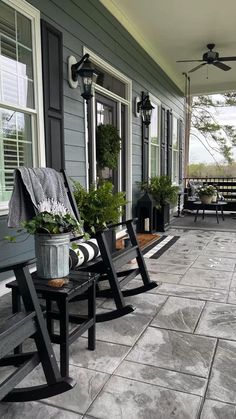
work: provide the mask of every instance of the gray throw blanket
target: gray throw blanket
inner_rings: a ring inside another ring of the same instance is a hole
[[[22,221],[30,220],[37,213],[45,211],[64,214],[69,212],[73,217],[74,214],[70,204],[64,183],[60,173],[50,168],[29,168],[21,167],[15,170],[14,187],[12,195],[9,204],[8,227],[19,227]]]

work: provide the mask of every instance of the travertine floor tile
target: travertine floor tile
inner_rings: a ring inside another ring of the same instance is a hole
[[[138,314],[133,313],[123,317],[107,322],[97,323],[96,328],[96,335],[98,340],[104,341],[121,344],[129,346],[132,346],[136,341],[142,332],[146,327],[150,321],[152,317],[145,316]]]
[[[232,276],[232,272],[225,272],[214,270],[195,268],[191,267],[186,273],[181,280],[179,284],[184,284],[194,286],[221,289],[229,289],[230,283]]]
[[[191,375],[168,370],[166,369],[145,365],[130,361],[124,360],[118,368],[114,374],[120,376],[127,378],[134,379],[139,381],[164,387],[174,390],[181,391],[197,395],[204,396],[207,381],[206,379]]]
[[[229,404],[223,403],[218,401],[206,399],[204,403],[200,419],[232,419],[236,418],[236,406]]]
[[[40,419],[82,419],[82,416],[67,410],[62,410],[62,409],[37,402],[29,402],[25,403],[0,403],[0,415],[1,419],[13,419],[26,418],[31,419],[35,418]],[[69,406],[65,406],[65,409],[69,409]]]
[[[176,284],[162,283],[159,287],[155,289],[155,292],[159,294],[169,295],[182,297],[195,299],[215,301],[226,302],[228,295],[228,291],[226,290],[203,288],[195,286],[190,286],[186,285]]]
[[[215,270],[220,271],[218,270],[225,271],[229,271],[229,272],[233,271],[235,267],[235,263],[236,263],[234,259],[219,257],[209,256],[199,256],[192,266],[192,268],[198,268]]]
[[[89,409],[88,413],[100,419],[128,419],[165,419],[173,417],[176,419],[195,419],[199,410],[200,402],[200,397],[170,390],[148,384],[113,376],[109,381],[95,401]]]
[[[167,301],[163,306],[158,313],[154,318],[151,324],[153,326],[174,330],[189,332],[193,332],[199,317],[205,304],[203,301],[174,297],[169,297]]]
[[[135,362],[161,367],[179,372],[183,372],[203,377],[207,377],[209,370],[215,346],[216,340],[211,338],[207,338],[193,335],[186,333],[148,327],[148,328],[130,352],[126,359]]]
[[[222,304],[218,303],[208,302],[205,307],[202,314],[198,325],[195,333],[197,334],[211,336],[225,339],[236,340],[236,306],[229,304]]]
[[[221,340],[223,341],[219,341],[213,364],[209,387],[207,393],[207,398],[220,400],[220,401],[232,403],[236,404],[236,342],[225,341]]]

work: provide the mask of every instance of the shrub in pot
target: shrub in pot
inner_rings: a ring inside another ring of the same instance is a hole
[[[35,237],[35,248],[37,272],[38,276],[45,279],[66,277],[69,273],[69,253],[70,233],[82,235],[83,231],[81,224],[73,217],[69,213],[59,214],[50,213],[45,211],[38,214],[30,220],[22,223],[23,227],[29,234],[33,234]]]
[[[178,186],[172,184],[170,177],[166,176],[152,176],[149,180],[145,182],[141,182],[140,185],[141,190],[147,192],[152,196],[154,200],[156,205],[157,229],[160,231],[165,231],[165,227],[169,224],[169,214],[170,204],[174,205],[177,203],[179,188]]]
[[[105,230],[109,224],[118,223],[123,212],[124,207],[127,203],[124,192],[113,192],[114,188],[113,184],[109,181],[100,181],[98,186],[91,184],[88,191],[78,182],[73,182],[74,192],[74,196],[82,219],[83,219],[85,231],[91,234],[95,234],[99,230]],[[114,247],[115,234],[110,239],[112,243],[111,245]]]

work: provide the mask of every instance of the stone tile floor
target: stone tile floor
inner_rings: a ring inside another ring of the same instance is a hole
[[[57,418],[62,419],[169,419],[232,419],[236,417],[236,232],[219,232],[174,228],[167,232],[172,235],[180,235],[180,239],[157,260],[146,260],[151,277],[159,283],[159,287],[141,295],[127,298],[137,309],[134,313],[113,321],[97,325],[97,348],[93,353],[86,349],[87,341],[86,337],[81,338],[71,346],[71,376],[77,380],[77,386],[71,391],[55,397],[37,402],[20,404],[0,403],[0,419],[32,418],[43,419]],[[39,367],[25,379],[25,384],[35,383],[42,379],[42,372]],[[0,313],[2,318],[9,310],[10,294],[1,297]],[[112,301],[100,300],[98,310],[110,310],[113,306]],[[59,351],[55,346],[56,356]],[[136,278],[133,283],[140,281]]]

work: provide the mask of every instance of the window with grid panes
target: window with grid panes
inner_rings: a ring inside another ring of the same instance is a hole
[[[27,16],[21,13],[18,6],[24,4],[21,0],[4,2],[0,0],[0,201],[2,209],[9,200],[13,186],[13,175],[15,167],[24,166],[32,167],[37,162],[36,139],[36,127],[38,115],[38,110],[35,105],[35,98],[37,89],[34,71],[34,50],[35,46],[33,40],[34,28],[31,16]]]
[[[172,182],[176,184],[180,183],[179,182],[179,145],[178,126],[178,119],[173,115],[172,135]]]
[[[152,100],[152,105],[154,108],[152,112],[151,122],[149,127],[150,143],[150,176],[156,176],[160,175],[160,146],[159,125],[159,109],[158,104],[153,101]]]

